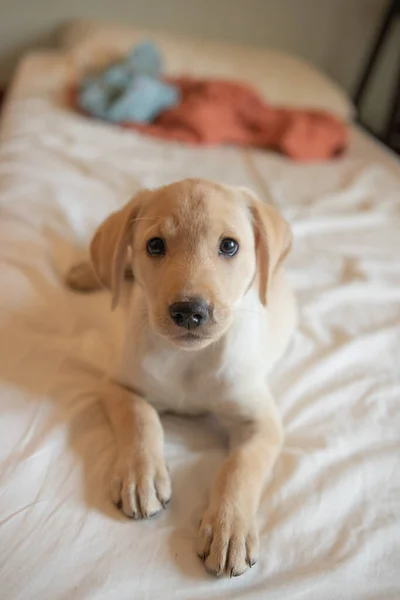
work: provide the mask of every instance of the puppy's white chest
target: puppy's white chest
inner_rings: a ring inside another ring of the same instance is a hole
[[[114,378],[124,385],[139,392],[160,412],[169,411],[186,414],[197,414],[207,412],[226,414],[250,409],[252,390],[263,387],[266,375],[272,365],[283,352],[293,328],[293,302],[283,287],[283,293],[269,302],[272,326],[253,298],[249,294],[248,304],[240,309],[225,338],[203,349],[192,351],[176,348],[168,341],[153,333],[148,326],[135,317],[140,310],[132,310],[127,328],[128,332]],[[279,312],[283,310],[287,318],[282,320]]]
[[[259,326],[254,328],[246,342],[241,335],[237,335],[232,327],[232,334],[225,344],[217,344],[198,351],[186,351],[177,349],[157,337],[149,336],[138,337],[129,343],[123,355],[123,360],[116,378],[126,386],[139,391],[159,412],[170,411],[185,414],[198,414],[206,412],[227,413],[234,409],[235,397],[246,397],[246,392],[254,383],[256,378],[263,377],[264,369],[259,367],[256,358],[260,353],[259,340],[264,335]],[[243,387],[242,394],[238,389]]]
[[[210,397],[215,398],[217,383],[214,370],[209,367],[208,361],[196,362],[195,356],[191,353],[179,351],[174,352],[159,350],[147,353],[141,359],[141,379],[144,392],[148,401],[160,411],[171,411],[188,414],[197,414],[209,410]]]
[[[114,377],[117,381],[141,394],[159,411],[170,411],[189,414],[197,414],[209,410],[208,401],[211,397],[216,398],[215,388],[217,383],[214,352],[189,352],[176,348],[158,336],[151,333],[147,327],[142,327],[137,320],[133,319],[127,323],[130,335],[126,336],[121,353],[118,357]],[[131,314],[135,315],[135,310]]]

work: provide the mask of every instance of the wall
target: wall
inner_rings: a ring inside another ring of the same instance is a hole
[[[57,28],[68,20],[81,17],[114,20],[208,37],[285,49],[303,56],[322,68],[349,91],[353,91],[360,69],[387,0],[0,0],[0,83],[7,81],[10,77],[19,55],[33,45],[55,43]],[[377,111],[381,112],[381,106],[377,106]]]

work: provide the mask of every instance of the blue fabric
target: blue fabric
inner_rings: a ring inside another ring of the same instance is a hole
[[[90,115],[116,123],[129,121],[135,123],[148,123],[152,121],[164,110],[176,105],[180,99],[178,87],[165,83],[159,79],[163,68],[162,58],[156,46],[151,42],[146,41],[139,44],[129,53],[125,60],[111,66],[98,76],[86,77],[81,83],[78,93],[78,104],[80,108]]]

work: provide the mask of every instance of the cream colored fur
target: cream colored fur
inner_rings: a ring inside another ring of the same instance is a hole
[[[152,191],[142,191],[120,211],[110,216],[98,229],[91,244],[92,265],[82,264],[72,268],[67,283],[79,289],[97,289],[101,283],[111,289],[114,305],[118,302],[120,286],[128,263],[134,275],[124,343],[113,382],[105,386],[102,398],[116,437],[118,454],[112,486],[113,501],[131,518],[148,518],[166,507],[171,495],[171,485],[163,454],[163,432],[158,413],[168,411],[186,414],[213,413],[228,430],[231,442],[229,454],[214,482],[209,503],[199,529],[197,551],[208,571],[218,574],[240,575],[256,562],[259,550],[256,515],[263,484],[278,457],[283,441],[282,425],[267,383],[268,372],[285,351],[296,323],[295,302],[281,266],[290,249],[291,237],[289,226],[273,207],[261,204],[250,191],[201,180],[186,180]],[[168,305],[193,296],[202,296],[213,308],[213,317],[196,338],[185,336],[169,317]],[[230,236],[240,242],[238,254],[228,259],[218,254],[219,239]],[[156,236],[165,239],[167,251],[165,257],[151,257],[146,254],[146,240]]]

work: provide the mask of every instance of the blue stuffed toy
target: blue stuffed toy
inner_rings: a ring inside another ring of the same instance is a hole
[[[145,41],[134,47],[125,60],[111,66],[98,76],[89,76],[83,80],[78,91],[78,105],[85,112],[95,117],[115,123],[127,122],[138,123],[150,123],[163,111],[178,104],[180,99],[178,87],[163,82],[160,78],[163,68],[162,58],[156,46],[151,41]]]

